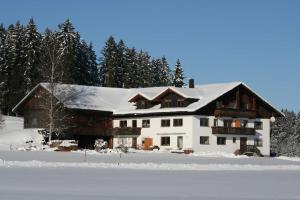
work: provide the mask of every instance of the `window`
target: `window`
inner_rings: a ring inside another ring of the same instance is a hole
[[[170,127],[170,120],[168,119],[162,119],[161,122],[161,127]]]
[[[32,124],[30,125],[34,126],[37,126],[37,118],[32,118]]]
[[[207,145],[209,145],[209,136],[200,136],[200,144]]]
[[[255,123],[254,121],[254,128],[260,130],[264,129],[263,128],[263,123],[261,122],[256,121]]]
[[[163,136],[165,137],[161,137],[161,146],[170,146],[170,137],[168,136]]]
[[[217,145],[226,145],[226,137],[217,137]]]
[[[146,108],[146,101],[144,100],[140,100],[138,103],[138,108],[141,109],[142,109]]]
[[[246,120],[242,120],[241,127],[246,128],[247,127],[248,121]]]
[[[218,119],[214,119],[214,127],[218,127]]]
[[[150,126],[150,120],[142,120],[142,127],[145,128],[149,128]]]
[[[183,119],[173,119],[173,126],[177,126],[176,127],[184,125],[183,124]]]
[[[200,126],[208,127],[209,125],[209,119],[207,118],[200,118]]]
[[[233,137],[233,143],[236,143],[236,137]]]
[[[224,120],[224,127],[232,127],[232,120]]]
[[[263,145],[263,139],[259,138],[255,138],[254,141],[254,145],[258,147],[262,147]]]
[[[178,99],[177,102],[177,107],[184,107],[184,99]]]
[[[132,126],[133,128],[137,127],[137,120],[132,120]]]
[[[120,120],[119,124],[119,128],[120,127],[122,128],[127,127],[127,120]]]
[[[172,107],[172,103],[171,99],[165,99],[164,102],[164,107]]]

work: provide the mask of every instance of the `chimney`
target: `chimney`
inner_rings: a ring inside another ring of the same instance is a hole
[[[189,88],[194,88],[195,87],[194,84],[194,79],[189,79]]]

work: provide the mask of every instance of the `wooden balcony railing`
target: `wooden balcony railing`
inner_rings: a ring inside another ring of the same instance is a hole
[[[242,135],[255,135],[256,132],[254,128],[247,128],[239,127],[241,128],[233,127],[212,127],[212,134],[219,134]]]
[[[252,118],[256,118],[257,116],[257,111],[255,110],[246,110],[230,108],[217,108],[214,113],[215,116],[218,117],[239,117]]]
[[[139,136],[141,133],[141,128],[124,127],[120,128],[122,127],[119,127],[115,128],[111,128],[106,130],[105,135],[106,136],[128,136],[126,135],[131,136]]]

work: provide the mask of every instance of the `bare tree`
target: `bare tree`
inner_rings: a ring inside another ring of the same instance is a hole
[[[41,102],[41,107],[47,112],[48,118],[49,140],[49,144],[51,144],[52,137],[52,133],[62,133],[68,126],[71,121],[71,116],[69,112],[66,112],[66,108],[64,106],[64,102],[73,97],[72,93],[71,88],[65,87],[63,89],[58,87],[62,82],[64,74],[63,66],[61,66],[62,61],[63,57],[64,47],[58,43],[57,38],[56,32],[51,32],[46,30],[45,36],[43,40],[44,47],[43,51],[42,62],[42,70],[43,78],[46,83],[44,85],[47,89],[47,94],[42,95]]]

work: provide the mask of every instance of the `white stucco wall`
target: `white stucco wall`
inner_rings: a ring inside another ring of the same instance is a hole
[[[255,136],[239,135],[224,135],[226,134],[214,135],[212,133],[212,127],[214,122],[215,116],[209,116],[191,115],[189,116],[175,116],[153,117],[132,118],[122,119],[116,119],[112,122],[114,127],[119,127],[119,120],[127,120],[127,126],[130,127],[132,126],[132,120],[137,120],[137,127],[142,127],[142,120],[146,119],[150,120],[150,128],[142,128],[141,133],[137,140],[137,144],[141,146],[143,139],[148,137],[153,139],[153,146],[159,146],[160,148],[169,150],[173,149],[173,150],[177,149],[177,137],[182,135],[183,139],[183,149],[192,148],[195,152],[208,151],[221,151],[231,153],[235,152],[236,150],[240,148],[240,137],[247,137],[247,145],[254,145],[254,138],[262,138],[263,142],[263,147],[258,147],[263,155],[269,155],[270,151],[270,123],[269,119],[247,119],[248,121],[247,127],[252,128],[254,127],[254,121],[263,121],[263,130],[257,130]],[[170,136],[170,146],[161,146],[161,136]],[[183,126],[179,127],[173,127],[173,120],[178,118],[183,118]],[[209,118],[209,127],[200,127],[200,118],[205,118]],[[200,144],[200,136],[209,136],[209,145]],[[217,136],[226,137],[226,145],[217,145]],[[170,119],[170,127],[161,127],[161,119]],[[223,118],[219,120],[219,126],[223,126]],[[114,146],[115,144],[118,139],[119,138],[114,138]],[[233,143],[233,137],[237,138],[236,139],[236,143]]]
[[[183,139],[183,149],[190,148],[192,148],[192,126],[193,128],[192,121],[193,117],[191,116],[166,116],[162,117],[153,117],[131,118],[127,118],[127,126],[130,127],[132,126],[132,120],[137,120],[137,127],[142,127],[142,120],[150,119],[150,127],[148,128],[142,128],[141,132],[141,136],[139,136],[137,141],[138,145],[142,145],[143,138],[152,138],[153,140],[153,146],[158,146],[163,149],[177,149],[177,137],[182,135]],[[170,136],[170,146],[161,146],[161,137],[163,137],[164,136]],[[179,118],[183,119],[183,125],[179,127],[174,127],[173,124],[173,119],[177,119]],[[161,127],[161,120],[164,119],[170,119],[170,127]],[[115,119],[113,123],[114,128],[115,127],[119,127],[119,121],[122,120],[126,120],[124,119]]]

